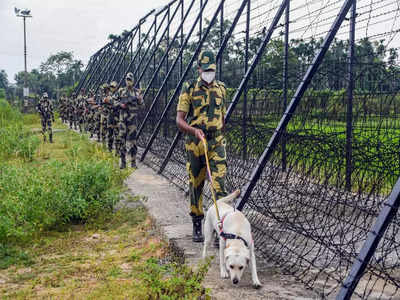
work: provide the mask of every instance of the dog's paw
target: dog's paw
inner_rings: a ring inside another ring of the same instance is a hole
[[[225,270],[221,270],[221,278],[225,279],[229,277],[229,275],[227,271]]]
[[[260,289],[262,286],[260,282],[255,282],[257,283],[253,283],[253,288],[256,289]]]

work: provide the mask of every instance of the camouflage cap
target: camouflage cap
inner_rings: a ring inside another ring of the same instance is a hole
[[[118,87],[118,83],[116,81],[112,81],[110,84],[110,88],[117,88]]]
[[[215,56],[213,52],[209,50],[205,50],[201,52],[198,58],[198,66],[203,70],[216,70],[216,63]]]
[[[44,98],[47,98],[48,96],[47,92],[44,92],[43,95]]]
[[[126,79],[129,80],[133,81],[133,73],[129,72],[128,74],[127,72]]]

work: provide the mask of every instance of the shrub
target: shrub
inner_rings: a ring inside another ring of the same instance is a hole
[[[22,116],[20,112],[12,108],[10,104],[4,99],[3,98],[2,100],[0,96],[0,129],[11,124],[22,121]]]
[[[6,127],[0,128],[0,158],[4,159],[11,156],[19,157],[26,161],[32,161],[35,153],[40,143],[39,137],[32,135],[32,133],[22,127],[21,123],[15,123]]]
[[[39,234],[41,231],[60,226],[72,221],[79,221],[83,222],[96,215],[112,210],[119,197],[120,184],[119,180],[121,171],[113,165],[111,161],[75,161],[65,162],[52,161],[39,166],[20,167],[7,165],[0,165],[0,243],[18,242],[23,241],[35,234]]]
[[[173,299],[208,299],[210,292],[201,285],[207,273],[211,260],[207,259],[205,263],[199,265],[196,271],[186,265],[172,263],[164,265],[159,265],[157,260],[154,257],[147,260],[139,277],[139,281],[135,289],[138,298],[155,299],[162,299],[166,300]],[[140,290],[144,294],[140,295]]]

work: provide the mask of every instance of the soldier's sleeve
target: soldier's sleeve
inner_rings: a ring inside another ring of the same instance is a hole
[[[187,113],[189,112],[191,103],[191,85],[187,82],[185,82],[182,88],[181,95],[180,93],[177,109],[177,111],[181,111]]]
[[[111,98],[112,102],[112,106],[115,107],[119,107],[120,101],[119,103],[120,97],[120,90],[117,91],[113,94]]]

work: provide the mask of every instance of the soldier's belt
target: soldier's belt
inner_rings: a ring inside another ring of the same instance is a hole
[[[218,130],[214,131],[203,131],[205,135],[207,140],[216,138],[217,137],[221,135],[222,135],[222,131],[221,130]]]

